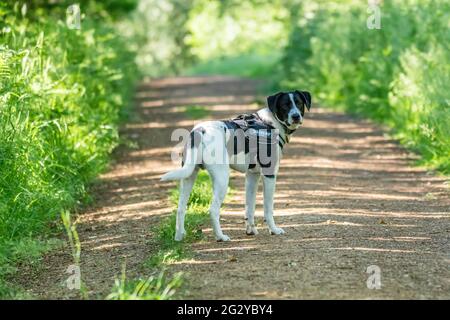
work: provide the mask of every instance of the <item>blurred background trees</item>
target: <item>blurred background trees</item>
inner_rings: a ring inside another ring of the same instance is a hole
[[[175,42],[182,47],[181,54],[175,52],[171,61],[177,65],[186,65],[183,74],[213,74],[218,73],[267,78],[274,88],[304,88],[313,92],[316,101],[323,105],[361,114],[388,125],[395,129],[395,134],[406,146],[422,154],[422,163],[437,168],[445,173],[450,173],[450,98],[448,88],[450,73],[450,2],[441,0],[380,1],[381,19],[381,29],[369,29],[366,24],[370,14],[367,2],[350,0],[338,1],[318,0],[314,1],[286,0],[219,1],[195,0],[190,5],[176,10],[181,10],[176,14],[185,16],[184,22],[177,24],[177,31],[184,40]]]

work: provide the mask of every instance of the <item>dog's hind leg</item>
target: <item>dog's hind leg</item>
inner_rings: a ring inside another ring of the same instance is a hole
[[[177,213],[176,220],[176,226],[175,241],[181,241],[184,237],[186,233],[184,225],[185,216],[188,202],[192,189],[198,173],[198,168],[196,168],[191,175],[187,178],[180,181],[179,200]]]
[[[256,228],[254,219],[256,199],[256,195],[258,187],[258,183],[260,178],[260,174],[258,173],[247,172],[246,175],[245,185],[246,193],[246,202],[245,206],[246,224],[246,235],[257,235],[258,233]]]
[[[206,169],[209,173],[211,177],[213,185],[213,197],[212,202],[210,208],[210,214],[213,230],[217,241],[229,241],[230,239],[227,235],[223,234],[220,224],[220,209],[223,202],[227,193],[229,178],[229,172],[230,170],[228,164],[217,164],[213,165],[207,165]]]

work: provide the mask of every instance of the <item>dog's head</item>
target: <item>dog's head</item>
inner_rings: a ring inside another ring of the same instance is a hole
[[[267,97],[267,103],[270,110],[275,116],[275,118],[289,129],[294,130],[298,128],[302,124],[305,110],[305,106],[309,112],[311,105],[311,94],[306,91],[300,91],[296,90],[291,92],[280,92],[273,95]]]

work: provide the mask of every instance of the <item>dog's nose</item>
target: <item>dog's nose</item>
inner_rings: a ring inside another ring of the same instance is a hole
[[[300,120],[301,118],[299,114],[294,114],[292,117],[293,121],[296,123],[300,123]]]

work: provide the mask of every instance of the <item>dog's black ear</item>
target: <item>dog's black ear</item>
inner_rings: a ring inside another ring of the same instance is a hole
[[[275,94],[267,97],[267,104],[269,108],[272,113],[276,113],[277,109],[278,100],[279,98],[283,93],[284,92],[279,92]]]
[[[310,92],[304,91],[299,91],[297,90],[294,92],[298,93],[302,100],[305,104],[307,108],[308,112],[310,110],[312,101]]]

